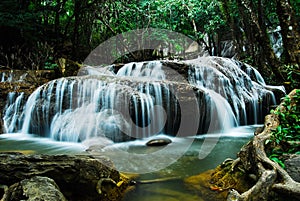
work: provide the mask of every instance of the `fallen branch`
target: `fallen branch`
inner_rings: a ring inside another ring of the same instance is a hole
[[[136,181],[137,184],[150,184],[164,182],[172,181],[180,179],[180,177],[168,177],[166,178],[161,178],[149,180],[144,180]]]

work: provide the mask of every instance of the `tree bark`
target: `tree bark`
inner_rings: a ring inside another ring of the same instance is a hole
[[[283,39],[284,53],[286,63],[300,63],[300,35],[298,31],[299,30],[297,26],[298,26],[296,21],[294,11],[291,5],[289,0],[276,0],[277,6],[277,15],[279,19],[281,29],[282,41]]]
[[[73,29],[72,44],[72,56],[73,54],[76,58],[78,56],[79,40],[79,30],[80,22],[81,4],[82,4],[81,1],[77,0],[75,0],[74,3],[74,25]]]
[[[280,63],[273,50],[271,46],[270,40],[265,27],[265,22],[263,19],[259,20],[259,16],[256,15],[256,11],[254,8],[253,2],[248,0],[242,0],[241,2],[244,7],[249,13],[254,31],[254,37],[257,43],[258,54],[261,61],[259,62],[262,67],[264,67],[266,62],[267,63],[268,63],[267,67],[269,68],[271,72],[273,72],[275,76],[281,80],[285,80],[279,69],[280,67]],[[262,1],[259,1],[257,6],[261,9],[258,10],[263,14],[263,8]]]

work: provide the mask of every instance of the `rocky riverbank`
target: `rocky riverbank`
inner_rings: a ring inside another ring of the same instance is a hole
[[[64,155],[25,155],[17,153],[0,153],[0,182],[2,191],[0,196],[2,201],[15,200],[76,200],[95,201],[99,200],[104,201],[117,201],[121,199],[130,182],[128,178],[118,172],[114,167],[112,163],[108,158],[102,157],[94,158],[87,155],[76,156]]]

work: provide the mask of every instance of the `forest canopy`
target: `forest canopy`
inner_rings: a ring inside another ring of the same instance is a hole
[[[84,0],[1,0],[0,9],[0,64],[2,68],[17,69],[33,69],[56,68],[59,58],[65,58],[80,62],[96,47],[108,38],[127,31],[146,28],[154,28],[165,29],[183,34],[195,41],[210,55],[215,56],[233,57],[246,62],[256,67],[272,81],[275,77],[280,83],[299,79],[300,47],[299,27],[300,11],[300,0],[294,0],[152,0],[137,0],[133,1],[117,0]],[[152,54],[139,54],[140,59],[135,56],[135,60],[145,60],[158,59]],[[133,58],[123,58],[119,62],[128,62]]]

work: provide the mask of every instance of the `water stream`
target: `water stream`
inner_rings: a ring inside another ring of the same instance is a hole
[[[89,67],[83,70],[87,74],[83,76],[63,78],[51,81],[40,87],[28,98],[21,93],[13,93],[9,94],[4,116],[4,132],[9,133],[19,132],[25,134],[29,133],[51,138],[60,141],[80,142],[98,136],[105,136],[116,142],[120,142],[134,138],[144,138],[159,134],[165,134],[173,136],[192,135],[219,132],[235,126],[262,123],[264,115],[268,113],[271,106],[276,104],[274,93],[267,87],[259,73],[252,67],[229,59],[209,57],[184,62],[186,69],[173,69],[159,61],[135,63],[127,64],[117,70],[112,66],[106,69]],[[186,75],[179,74],[178,70],[185,71]]]
[[[159,171],[141,175],[136,179],[139,181],[146,181],[165,178],[176,178],[163,182],[156,182],[149,184],[139,184],[126,194],[124,201],[182,201],[180,200],[189,201],[197,201],[201,200],[206,201],[211,201],[213,198],[205,196],[198,191],[190,187],[184,180],[189,177],[214,168],[223,162],[226,158],[236,158],[236,154],[240,149],[253,135],[253,133],[257,125],[253,126],[244,126],[233,129],[226,134],[221,134],[223,135],[219,140],[217,144],[209,155],[203,159],[199,159],[198,155],[200,148],[203,144],[203,139],[208,136],[202,136],[195,139],[193,143],[186,153],[175,163]],[[132,149],[138,150],[143,148],[136,145]]]
[[[236,153],[246,141],[250,139],[256,126],[251,125],[261,124],[264,116],[269,112],[271,106],[277,104],[273,90],[284,91],[279,87],[267,86],[258,71],[248,65],[229,59],[214,57],[205,57],[183,62],[157,61],[124,64],[124,66],[90,67],[83,68],[79,76],[56,79],[41,86],[27,98],[24,93],[11,92],[7,98],[7,103],[3,114],[4,130],[6,134],[0,135],[0,151],[20,150],[25,153],[70,154],[91,154],[96,157],[105,155],[112,159],[118,170],[128,172],[140,173],[139,180],[153,179],[167,177],[175,177],[179,179],[170,182],[165,182],[148,185],[139,185],[126,196],[125,201],[146,200],[205,200],[201,195],[191,192],[183,182],[183,178],[199,173],[214,167],[229,157],[235,157]],[[145,145],[148,140],[158,137],[166,137],[172,140],[171,144],[161,147],[149,147]],[[6,75],[2,75],[2,81],[9,81],[4,79]]]
[[[210,197],[203,196],[200,192],[190,187],[184,180],[189,177],[200,173],[210,169],[214,168],[221,163],[227,158],[236,158],[236,154],[247,141],[252,138],[254,130],[260,125],[253,125],[251,126],[244,126],[231,129],[226,133],[207,135],[201,135],[190,138],[171,138],[174,143],[167,145],[171,149],[162,157],[169,158],[186,142],[192,140],[193,142],[186,152],[174,163],[158,171],[138,175],[135,179],[137,182],[142,181],[148,181],[158,179],[175,178],[169,181],[157,182],[146,184],[138,184],[127,192],[123,201],[197,201],[202,200],[207,201],[211,201]],[[92,142],[79,143],[69,142],[60,142],[27,134],[13,133],[0,135],[0,151],[18,151],[27,154],[88,154],[85,150],[89,148]],[[114,158],[114,163],[117,169],[123,169],[129,162],[124,159],[122,155],[116,155],[120,150],[135,154],[155,153],[164,147],[148,147],[144,144],[149,140],[148,138],[135,141],[116,143],[109,142],[102,146],[102,151],[92,152],[95,158],[99,155]],[[218,142],[208,156],[200,160],[198,156],[204,141],[206,138],[217,138]],[[161,161],[156,159],[150,161],[146,159],[143,161],[136,161],[140,167],[146,162],[148,167],[155,169]]]

